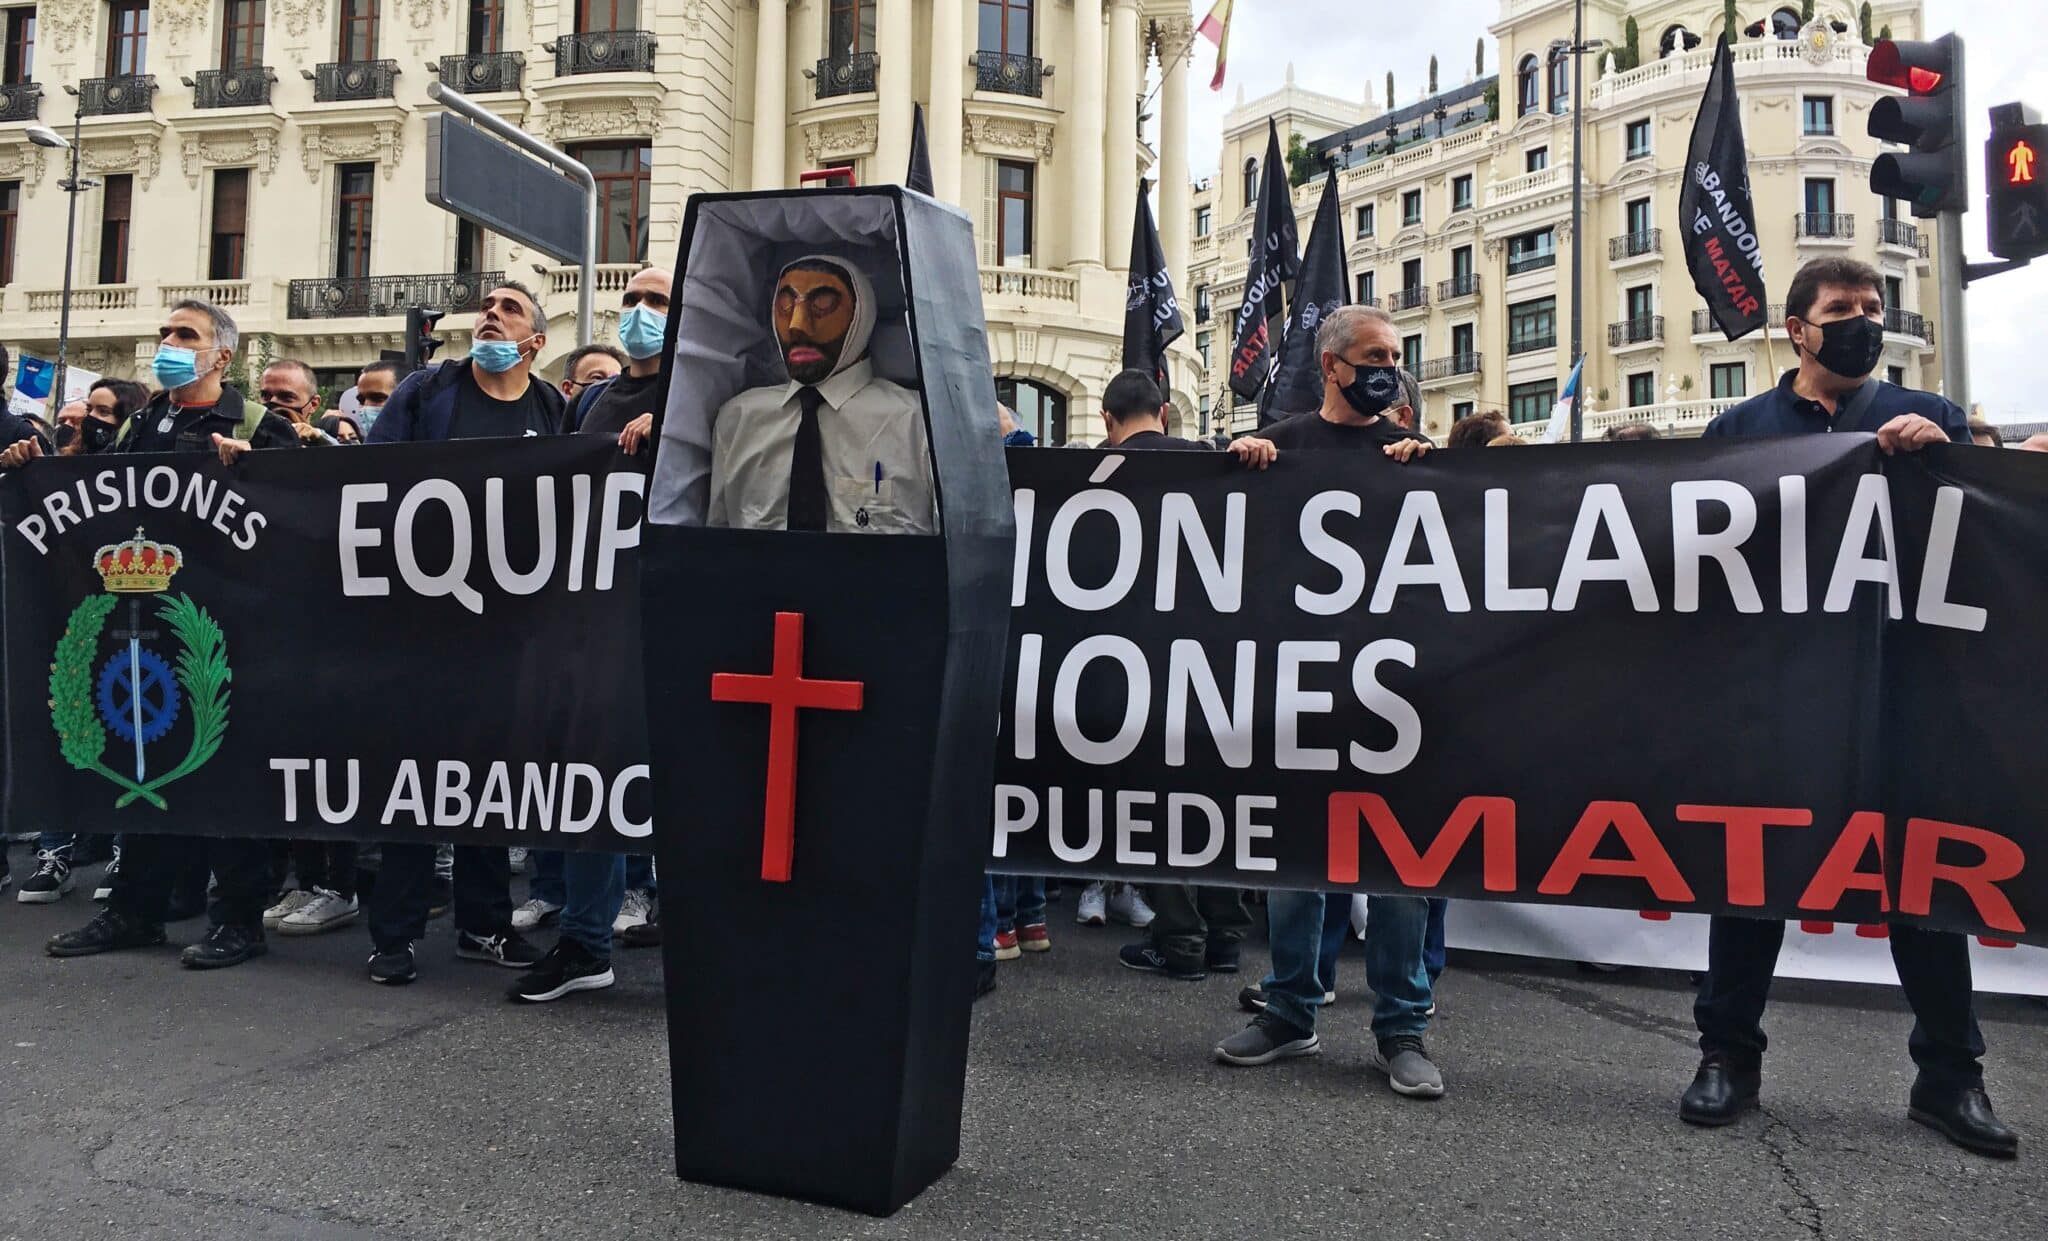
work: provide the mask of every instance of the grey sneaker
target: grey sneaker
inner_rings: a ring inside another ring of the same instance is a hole
[[[1380,1043],[1368,1060],[1372,1067],[1387,1074],[1392,1089],[1401,1095],[1420,1098],[1438,1098],[1444,1094],[1444,1084],[1440,1071],[1428,1056],[1422,1039],[1417,1036],[1400,1035]]]
[[[1287,1058],[1314,1055],[1320,1052],[1319,1038],[1314,1032],[1302,1030],[1268,1012],[1261,1012],[1244,1030],[1220,1042],[1214,1050],[1215,1057],[1223,1063],[1240,1066],[1256,1066]]]

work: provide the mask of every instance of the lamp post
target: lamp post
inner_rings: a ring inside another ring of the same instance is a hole
[[[1572,365],[1579,366],[1584,358],[1583,323],[1583,251],[1586,241],[1584,234],[1582,173],[1583,167],[1583,58],[1585,53],[1605,46],[1605,39],[1586,40],[1584,36],[1584,0],[1574,0],[1574,35],[1570,41],[1556,40],[1551,45],[1552,57],[1568,53],[1571,57],[1573,128],[1571,216],[1573,254],[1571,280],[1571,347]],[[1581,442],[1583,435],[1583,393],[1588,377],[1581,371],[1580,383],[1573,390],[1570,412],[1570,442]]]
[[[81,124],[83,111],[81,100],[74,110],[73,135],[68,141],[54,130],[39,124],[27,126],[25,131],[30,140],[38,146],[55,149],[68,149],[70,157],[69,177],[59,185],[68,193],[69,207],[57,360],[52,379],[50,417],[54,419],[64,400],[67,372],[70,307],[73,287],[76,221],[79,195],[82,190],[97,185],[96,181],[81,182],[79,172]],[[67,85],[64,89],[75,97],[79,94],[76,87]]]

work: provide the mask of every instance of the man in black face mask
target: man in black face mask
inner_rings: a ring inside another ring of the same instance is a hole
[[[1400,336],[1387,314],[1372,306],[1344,306],[1325,319],[1316,334],[1325,389],[1321,409],[1278,420],[1254,435],[1234,440],[1229,450],[1247,464],[1263,469],[1280,450],[1378,451],[1400,463],[1413,460],[1433,447],[1428,438],[1401,425],[1404,412],[1414,418],[1402,381]]]
[[[1811,261],[1797,273],[1787,293],[1787,331],[1799,353],[1799,368],[1783,377],[1776,388],[1720,414],[1702,437],[1763,436],[1840,431],[1875,432],[1884,452],[1913,451],[1938,442],[1971,443],[1965,411],[1939,396],[1872,379],[1883,350],[1883,286],[1878,271],[1853,259],[1837,258]],[[2017,1155],[2018,1136],[1998,1120],[1983,1087],[1983,1039],[1974,1013],[1969,949],[1965,935],[1892,924],[1888,939],[1902,989],[1917,1019],[1908,1046],[1919,1073],[1910,1093],[1909,1115],[1968,1150],[2006,1159]],[[1694,1005],[1703,1059],[1681,1102],[1680,1117],[1691,1124],[1728,1125],[1759,1101],[1762,1056],[1768,1044],[1760,1023],[1784,933],[1783,922],[1719,916],[1711,919],[1708,972]]]

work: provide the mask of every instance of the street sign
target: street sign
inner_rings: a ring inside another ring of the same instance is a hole
[[[533,247],[564,262],[580,262],[584,258],[586,191],[574,181],[458,117],[436,115],[426,118],[427,142],[426,198],[431,203],[492,232]]]
[[[1989,250],[1999,257],[2023,262],[2048,253],[2048,166],[2041,161],[2048,156],[2048,125],[2025,123],[2027,110],[2014,105],[1993,110],[1993,128],[1986,146],[1985,178]]]

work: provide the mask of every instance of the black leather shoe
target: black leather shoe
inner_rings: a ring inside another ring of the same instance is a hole
[[[123,949],[156,946],[165,943],[166,937],[162,924],[144,924],[116,910],[108,909],[101,912],[82,928],[54,936],[45,944],[48,955],[61,958],[76,957]]]
[[[1760,1068],[1737,1068],[1723,1052],[1712,1052],[1704,1057],[1694,1079],[1681,1098],[1680,1118],[1688,1123],[1705,1126],[1720,1126],[1732,1123],[1745,1111],[1758,1105],[1760,1092]]]
[[[260,930],[235,926],[222,925],[213,928],[205,939],[184,949],[180,958],[182,964],[192,969],[217,969],[238,965],[267,952],[267,945]]]
[[[1991,1157],[2009,1159],[2018,1157],[2019,1136],[1997,1118],[1986,1093],[1980,1086],[1961,1090],[1941,1089],[1916,1080],[1910,1097],[1909,1118],[1935,1130],[1960,1147]]]

